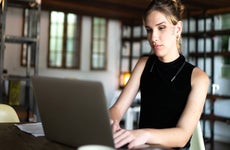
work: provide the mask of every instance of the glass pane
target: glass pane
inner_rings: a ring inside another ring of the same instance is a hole
[[[105,68],[105,62],[106,46],[105,48],[106,42],[106,20],[104,18],[100,18],[94,17],[93,20],[93,26],[92,24],[93,32],[92,41],[93,45],[92,57],[91,65],[93,68],[94,69],[100,69]]]
[[[63,24],[64,22],[64,13],[62,12],[52,11],[51,14],[51,23],[59,23]]]
[[[93,23],[95,25],[99,23],[99,18],[95,17],[94,16]]]
[[[129,42],[125,42],[123,45],[122,50],[122,55],[125,56],[129,56],[130,54],[130,43]]]
[[[198,19],[198,32],[204,31],[204,19],[200,19],[199,21]]]
[[[74,38],[75,34],[75,25],[74,24],[70,24],[68,25],[67,34],[67,38]]]
[[[104,41],[100,41],[99,52],[104,53],[105,51],[105,42]]]
[[[50,66],[56,67],[60,67],[61,65],[61,59],[62,61],[61,57],[62,59],[62,54],[56,53],[50,53],[50,59],[49,60]]]
[[[139,57],[140,55],[141,46],[139,42],[134,42],[133,45],[133,54],[131,54],[135,57]]]
[[[77,65],[77,60],[76,53],[67,53],[66,56],[66,67],[71,68],[78,66]]]
[[[98,53],[99,52],[98,48],[99,50],[99,42],[97,41],[93,41],[93,53]]]
[[[67,19],[68,26],[67,31],[67,37],[70,38],[74,38],[76,36],[76,32],[77,24],[76,25],[77,21],[77,15],[73,14],[68,14]]]
[[[67,52],[71,52],[77,49],[75,47],[75,42],[71,39],[67,39]]]
[[[98,55],[95,55],[94,53],[93,58],[93,65],[92,63],[93,68],[99,68],[98,61]]]
[[[185,19],[184,18],[183,23],[182,33],[187,33],[188,31],[188,21],[189,20]]]
[[[188,28],[189,32],[196,32],[196,20],[192,18],[188,21],[188,23],[190,28]]]
[[[50,32],[50,36],[53,37],[57,36],[57,31],[58,27],[57,29],[57,24],[51,24]]]
[[[55,62],[54,64],[55,60],[55,54],[54,53],[50,53],[49,60],[49,64],[52,66],[54,66]]]
[[[68,24],[75,24],[77,21],[77,16],[74,14],[69,13],[67,16],[67,20]]]
[[[50,43],[48,44],[50,44],[49,48],[51,49],[49,50],[54,50],[56,47],[56,40],[55,39],[51,37],[50,39]]]
[[[213,36],[214,42],[214,51],[218,51],[218,52],[222,51],[222,45],[223,41],[222,40],[222,36],[215,36],[214,38]]]
[[[151,50],[151,46],[150,46],[148,41],[147,40],[143,40],[142,43],[142,55],[145,54],[150,54],[152,49]]]
[[[99,32],[100,38],[105,38],[106,33],[106,29],[104,28],[100,28],[100,34]]]
[[[230,14],[228,13],[229,14],[225,14],[221,16],[222,18],[222,29],[230,29],[230,21],[229,17],[230,19]]]
[[[206,31],[208,31],[212,30],[212,24],[213,26],[212,19],[211,18],[207,18],[206,21]]]
[[[58,53],[57,55],[56,53],[56,58],[55,62],[57,67],[61,67],[62,63],[62,54]]]
[[[57,40],[56,38],[56,48],[58,51],[62,51],[63,47],[63,39],[62,38],[58,38]]]
[[[133,29],[133,36],[136,37],[141,37],[141,32],[142,28],[139,26],[135,27]]]
[[[126,59],[122,59],[121,62],[122,63],[121,68],[121,72],[128,72],[129,70],[129,59],[128,58]]]
[[[96,54],[94,55],[93,56],[93,62],[94,60],[93,64],[93,68],[95,68],[99,69],[104,68],[104,56],[102,55]]]
[[[196,43],[195,45],[196,41],[194,38],[190,38],[189,41],[190,52],[194,52],[195,51],[195,47]]]
[[[98,26],[96,28],[95,26],[93,30],[94,34],[93,32],[93,38],[99,38],[100,34]]]
[[[70,54],[66,54],[66,67],[72,67],[72,61],[73,57],[71,53]]]
[[[123,29],[123,34],[122,32],[123,36],[123,37],[127,38],[131,36],[131,27],[129,26],[124,26]]]
[[[58,37],[63,37],[64,25],[65,24],[58,24],[57,27],[56,33]]]

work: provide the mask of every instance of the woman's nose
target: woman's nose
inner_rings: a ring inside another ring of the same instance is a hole
[[[158,36],[156,32],[152,32],[151,38],[152,42],[154,42],[158,41]]]

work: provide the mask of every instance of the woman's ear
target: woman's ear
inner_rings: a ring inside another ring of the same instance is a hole
[[[183,27],[183,22],[182,21],[178,21],[178,23],[176,25],[176,33],[177,35],[181,35]]]

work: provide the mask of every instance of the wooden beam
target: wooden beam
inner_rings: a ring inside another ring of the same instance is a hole
[[[226,8],[213,9],[203,10],[187,10],[188,13],[185,12],[184,14],[184,18],[191,17],[196,17],[201,16],[201,17],[205,15],[209,16],[210,15],[217,15],[230,13],[230,7],[226,7]]]
[[[116,19],[121,21],[127,24],[142,24],[142,14],[144,11],[150,0],[42,0],[42,10],[52,10],[68,12],[77,13],[75,14],[83,15],[103,17],[111,19]],[[218,2],[215,0],[212,1],[208,0],[182,0],[182,2],[186,7],[186,11],[184,17],[187,17],[203,15],[212,15],[219,14],[230,13],[230,0],[218,0]]]
[[[230,6],[230,1],[228,0],[182,0],[183,4],[187,6],[188,8],[191,7],[195,7],[199,9],[217,9],[221,8],[228,7]]]
[[[41,8],[44,10],[54,10],[68,12],[76,13],[80,15],[83,15],[96,16],[108,18],[121,20],[127,22],[141,22],[142,18],[141,17],[143,11],[142,9],[134,8],[130,9],[132,8],[127,7],[127,9],[124,9],[124,7],[119,7],[116,5],[103,5],[95,3],[96,2],[88,3],[80,1],[76,1],[73,3],[68,2],[64,1],[52,0],[54,1],[43,1],[42,6]]]

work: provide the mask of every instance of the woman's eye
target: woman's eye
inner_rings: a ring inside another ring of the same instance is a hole
[[[167,27],[164,26],[159,26],[159,30],[163,30]]]
[[[148,33],[152,32],[152,30],[148,28],[146,28],[146,32]]]

